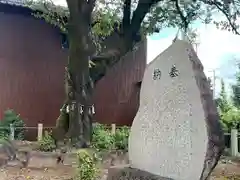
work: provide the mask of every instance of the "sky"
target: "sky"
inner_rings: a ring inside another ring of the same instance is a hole
[[[230,85],[234,83],[234,78],[236,71],[236,65],[239,58],[240,61],[240,36],[234,35],[233,33],[226,31],[217,29],[214,25],[200,25],[197,29],[199,34],[198,40],[197,40],[199,44],[197,49],[197,53],[204,67],[205,73],[208,77],[213,78],[213,70],[215,70],[216,80],[216,96],[219,92],[220,88],[220,79],[223,78],[227,86],[227,89],[230,89]],[[165,29],[159,33],[148,37],[148,50],[147,63],[151,62],[154,58],[169,46],[170,46],[172,41],[177,34],[177,30],[169,28]]]
[[[240,36],[234,35],[233,33],[226,31],[217,29],[214,24],[207,25],[198,23],[196,27],[199,35],[198,40],[199,46],[198,44],[197,53],[204,67],[206,75],[211,78],[213,78],[213,70],[215,70],[216,78],[216,96],[219,92],[220,86],[220,79],[223,78],[227,86],[227,89],[230,89],[230,85],[234,83],[234,78],[236,71],[236,64],[239,58],[240,61]],[[147,58],[147,63],[151,62],[154,58],[169,46],[170,46],[172,41],[176,35],[178,29],[167,28],[162,30],[158,33],[152,35],[148,37]],[[65,0],[54,0],[54,4],[66,6],[67,5]],[[219,16],[218,19],[222,17]]]
[[[54,4],[63,6],[67,6],[66,0],[53,0]]]

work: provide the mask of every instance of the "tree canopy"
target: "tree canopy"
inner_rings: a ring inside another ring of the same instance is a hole
[[[236,75],[236,82],[233,86],[232,84],[232,89],[233,93],[232,98],[233,102],[236,107],[240,108],[240,64],[238,64],[238,69]]]
[[[240,108],[239,103],[240,105],[239,91],[240,87],[239,70],[239,66],[236,74],[235,77],[236,82],[229,88],[233,91],[226,90],[226,87],[224,82],[222,78],[221,81],[221,88],[219,96],[216,100],[220,116],[222,124],[225,130],[225,131],[229,131],[233,128],[235,128],[239,129],[240,127]]]
[[[237,0],[191,0],[187,1],[171,0],[96,0],[92,15],[92,27],[93,35],[96,39],[98,43],[103,40],[115,30],[119,33],[125,33],[130,30],[135,31],[131,34],[135,34],[139,29],[141,33],[145,35],[160,31],[166,27],[189,28],[189,25],[197,20],[201,23],[214,23],[218,28],[230,30],[235,34],[239,34],[238,30],[239,26],[237,21],[239,16],[240,4]],[[67,7],[56,6],[51,0],[39,0],[35,1],[30,1],[26,4],[33,9],[38,11],[35,15],[36,17],[43,18],[49,23],[60,28],[65,34],[67,31],[67,26],[69,15],[69,11]]]
[[[236,34],[239,34],[237,20],[239,15],[240,5],[239,1],[229,0],[222,1],[212,0],[194,0],[190,1],[168,0],[94,0],[95,5],[92,12],[91,29],[91,36],[93,41],[95,54],[94,54],[90,65],[98,65],[91,69],[94,75],[94,79],[98,80],[105,72],[107,67],[112,65],[119,60],[121,56],[131,49],[135,43],[139,42],[142,38],[142,36],[149,35],[155,32],[160,32],[163,28],[170,27],[188,29],[188,35],[193,42],[196,38],[196,32],[190,28],[190,25],[195,22],[208,24],[209,23],[214,23],[219,28],[229,30]],[[36,0],[38,1],[29,0],[27,6],[35,10],[34,17],[43,18],[47,22],[59,28],[64,33],[68,33],[69,8],[55,5],[52,0]],[[109,41],[119,42],[113,46]]]

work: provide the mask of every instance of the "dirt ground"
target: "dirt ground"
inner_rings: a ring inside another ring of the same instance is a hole
[[[212,179],[217,180],[223,180],[227,179],[232,180],[240,180],[240,164],[238,163],[234,164],[228,163],[227,164],[219,163],[218,166],[217,166],[212,174]]]
[[[74,172],[74,171],[72,167],[63,166],[65,167],[45,168],[35,168],[21,169],[18,167],[11,167],[5,168],[0,171],[0,180],[70,180]]]
[[[9,167],[1,169],[0,174],[0,180],[71,180],[71,177],[75,174],[75,170],[72,166],[68,165],[55,165],[57,166],[44,168],[45,167],[30,167],[27,169],[21,169],[18,167]],[[216,180],[223,180],[227,179],[232,180],[240,180],[240,163],[238,162],[220,162],[218,166],[215,169],[212,175],[211,179]],[[106,178],[106,172],[104,176],[105,177],[100,178],[101,180],[105,180]],[[35,163],[38,164],[42,163],[35,160],[34,164]]]

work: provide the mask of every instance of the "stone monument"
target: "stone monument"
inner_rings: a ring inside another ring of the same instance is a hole
[[[131,167],[163,177],[170,178],[176,180],[204,180],[208,178],[218,161],[224,148],[223,132],[221,128],[217,111],[207,79],[203,71],[203,66],[197,56],[191,44],[185,41],[178,39],[149,64],[145,71],[140,94],[140,107],[132,125],[129,141],[129,158]]]

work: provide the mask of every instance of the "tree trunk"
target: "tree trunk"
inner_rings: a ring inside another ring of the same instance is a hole
[[[89,71],[89,59],[90,55],[88,51],[88,45],[89,41],[87,25],[82,23],[80,25],[72,23],[69,28],[70,49],[69,60],[68,64],[72,79],[73,93],[69,103],[71,108],[70,107],[69,120],[69,135],[73,143],[78,147],[88,146],[91,140],[92,120],[92,99],[91,101],[93,85],[90,78]]]
[[[73,88],[72,94],[73,96],[68,97],[68,104],[70,108],[69,117],[69,128],[67,134],[67,136],[71,138],[73,144],[77,146],[78,147],[82,147],[87,146],[90,144],[92,132],[92,99],[91,101],[93,86],[91,80],[89,76],[89,72],[83,71],[81,74],[81,71],[74,71],[74,68],[73,70],[74,74],[71,76],[75,82],[73,80],[73,86],[76,88]],[[74,62],[71,63],[73,64],[69,63],[69,67],[70,66],[74,64]]]
[[[92,41],[90,37],[90,33],[91,29],[90,25],[91,23],[91,4],[81,0],[67,0],[70,14],[69,23],[68,21],[69,55],[68,66],[66,69],[65,77],[66,95],[67,96],[65,104],[62,109],[60,117],[58,119],[59,121],[57,125],[59,129],[62,129],[61,133],[62,132],[67,132],[63,130],[66,128],[68,128],[67,135],[71,140],[72,144],[79,148],[82,147],[86,147],[90,145],[92,134],[92,120],[93,110],[92,99],[93,83],[91,80],[89,72],[89,61],[94,51]],[[67,106],[70,112],[66,111]],[[70,116],[65,116],[67,112]],[[66,122],[68,122],[68,127],[67,127]]]

